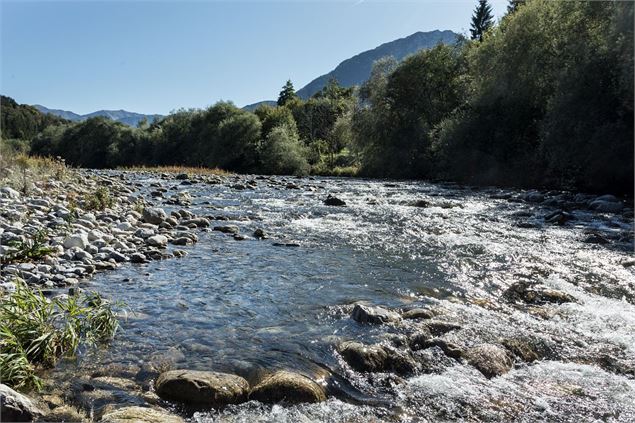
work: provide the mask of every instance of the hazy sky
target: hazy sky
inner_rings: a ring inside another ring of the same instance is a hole
[[[386,42],[420,31],[449,29],[467,34],[471,14],[477,0],[362,1],[163,1],[56,1],[0,0],[1,93],[15,98],[19,103],[38,104],[83,114],[102,109],[123,109],[145,113],[165,113],[181,107],[205,107],[221,99],[233,101],[239,106],[266,99],[275,99],[283,83],[290,78],[299,89],[314,78],[331,70],[342,60]],[[492,1],[496,16],[503,14],[508,0]]]

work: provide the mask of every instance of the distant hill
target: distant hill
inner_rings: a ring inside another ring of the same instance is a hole
[[[296,92],[300,98],[307,99],[324,87],[330,78],[334,77],[342,86],[349,87],[362,84],[369,78],[373,63],[380,58],[387,56],[393,56],[396,60],[400,61],[405,57],[422,49],[432,48],[440,43],[450,44],[455,42],[459,34],[448,30],[442,31],[437,30],[428,32],[417,32],[407,37],[395,40],[381,45],[371,50],[365,51],[342,62],[332,71],[315,79]]]
[[[151,123],[155,120],[164,117],[161,115],[148,115],[122,110],[101,110],[91,113],[83,115],[80,115],[70,111],[55,109],[50,109],[41,105],[33,105],[36,109],[45,114],[50,114],[58,116],[71,121],[82,121],[92,117],[103,116],[115,121],[123,123],[130,126],[137,126],[140,121],[145,118]]]
[[[277,101],[273,100],[264,100],[266,101],[262,101],[244,106],[242,109],[247,111],[254,112],[259,106],[264,105],[275,106],[277,105]]]

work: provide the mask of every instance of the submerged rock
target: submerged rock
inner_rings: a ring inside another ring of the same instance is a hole
[[[312,403],[321,402],[326,400],[326,393],[324,387],[304,375],[287,371],[279,371],[267,377],[252,389],[248,399],[259,401],[265,403],[276,403],[280,402],[293,403],[300,403],[307,402]]]
[[[408,310],[402,313],[402,318],[407,319],[430,319],[434,317],[435,315],[432,311],[427,309],[417,308],[418,309],[414,309]]]
[[[386,309],[381,307],[365,306],[367,305],[356,304],[352,312],[351,317],[356,321],[362,323],[368,323],[377,324],[399,322],[401,318],[398,313]]]
[[[221,407],[228,404],[237,404],[246,401],[249,388],[248,382],[240,376],[223,373],[207,371],[173,370],[161,374],[156,381],[155,385],[157,394],[163,399],[181,402],[194,405],[203,405],[215,407]]]
[[[523,302],[529,304],[543,305],[544,304],[551,303],[560,304],[570,302],[577,302],[574,297],[564,292],[548,288],[536,283],[526,282],[522,281],[513,284],[504,292],[503,296],[511,302]]]
[[[512,360],[508,355],[506,350],[498,346],[491,344],[483,344],[470,348],[464,353],[464,357],[470,365],[474,366],[478,370],[487,378],[491,378],[505,374],[512,368]]]
[[[134,422],[157,423],[182,423],[183,419],[178,416],[171,414],[166,411],[137,406],[129,406],[116,409],[103,415],[100,421],[110,423],[130,423]]]
[[[17,392],[4,384],[0,384],[0,418],[5,421],[25,422],[32,421],[43,414],[30,399],[24,395]]]
[[[228,225],[224,226],[215,226],[212,230],[217,231],[224,233],[232,234],[236,234],[239,232],[239,228],[237,226],[233,225]]]

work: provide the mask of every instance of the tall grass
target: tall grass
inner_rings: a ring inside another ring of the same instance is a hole
[[[66,179],[70,172],[63,159],[57,158],[30,156],[22,152],[10,151],[5,151],[1,147],[0,150],[3,150],[0,154],[0,181],[4,185],[8,185],[25,194],[29,194],[33,187],[37,186],[41,188],[46,188],[47,181],[52,180],[60,181]]]
[[[82,343],[92,345],[110,340],[120,327],[111,303],[95,293],[77,295],[49,300],[38,290],[32,290],[22,281],[18,279],[15,292],[0,298],[0,372],[1,382],[17,389],[40,389],[43,382],[35,375],[38,368],[52,367],[61,356],[73,357]]]
[[[30,238],[24,241],[9,241],[8,246],[13,248],[13,250],[8,252],[2,257],[0,257],[0,264],[18,262],[27,262],[40,259],[54,251],[51,247],[47,245],[48,239],[48,235],[46,230],[39,230]]]

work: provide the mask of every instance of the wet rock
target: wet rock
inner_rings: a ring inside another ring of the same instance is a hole
[[[182,246],[190,245],[194,243],[193,242],[190,238],[186,237],[180,237],[170,241],[173,245]]]
[[[346,203],[342,200],[334,196],[328,195],[328,196],[325,201],[324,199],[324,204],[328,206],[346,206]]]
[[[529,192],[524,195],[523,198],[526,202],[535,203],[540,203],[544,201],[544,196],[542,193],[536,192]]]
[[[365,306],[367,305],[356,304],[350,316],[356,321],[362,323],[382,324],[383,323],[392,323],[400,321],[401,317],[397,313],[381,307]]]
[[[210,223],[208,219],[201,217],[197,218],[189,219],[181,221],[181,224],[187,226],[191,225],[195,225],[197,227],[209,227]]]
[[[4,384],[0,384],[0,416],[3,421],[27,422],[33,420],[42,415],[42,411],[36,407],[32,400],[24,395],[17,392]]]
[[[243,241],[248,239],[249,238],[241,234],[234,234],[233,237],[233,239],[239,241]]]
[[[427,348],[429,342],[433,337],[430,331],[427,327],[425,327],[411,335],[408,340],[408,343],[411,349],[415,351],[422,349]]]
[[[103,415],[100,421],[107,423],[130,423],[134,422],[157,423],[182,423],[183,419],[178,416],[171,414],[166,411],[137,406],[129,406],[116,409],[108,412]]]
[[[339,345],[338,351],[344,360],[354,369],[361,372],[377,372],[385,370],[385,365],[388,355],[384,348],[378,345],[366,345],[359,342],[351,341],[346,341]]]
[[[254,238],[259,239],[266,239],[267,237],[267,236],[263,229],[259,228],[257,228],[253,233]]]
[[[148,245],[155,247],[163,248],[167,246],[168,242],[168,238],[166,236],[162,235],[155,235],[150,237],[146,239],[146,241]]]
[[[592,244],[604,245],[609,243],[609,240],[601,235],[596,233],[592,233],[584,238],[581,242]]]
[[[428,201],[424,200],[418,200],[414,202],[410,204],[410,205],[414,207],[425,208],[430,206],[430,204]]]
[[[237,404],[246,401],[249,385],[246,380],[239,376],[223,373],[207,371],[173,370],[161,374],[155,384],[156,392],[161,398],[193,405],[202,405],[216,407],[221,407],[228,404]]]
[[[417,367],[415,361],[405,352],[398,349],[387,346],[375,345],[366,345],[359,342],[351,341],[347,341],[340,344],[338,350],[343,359],[354,369],[361,372],[382,372],[391,371],[401,375],[406,375],[414,373]]]
[[[474,366],[478,370],[487,378],[491,378],[505,374],[512,368],[512,361],[508,355],[506,350],[498,346],[491,344],[483,344],[470,348],[464,353],[464,357],[470,365]]]
[[[143,220],[148,223],[155,225],[159,225],[161,223],[166,220],[167,216],[164,210],[160,208],[147,207],[143,209],[142,216]]]
[[[228,225],[224,226],[215,226],[212,230],[217,231],[224,233],[232,234],[236,234],[239,232],[239,228],[237,226],[233,225]]]
[[[276,403],[280,402],[293,403],[302,403],[307,402],[312,403],[321,402],[326,400],[326,393],[323,387],[311,379],[303,375],[287,371],[279,371],[267,377],[254,387],[249,395],[249,399],[259,401],[263,403]]]
[[[525,362],[531,362],[553,356],[553,347],[544,339],[531,336],[520,335],[515,337],[501,339],[500,343],[512,354],[519,359]]]
[[[402,318],[407,319],[430,319],[434,317],[435,315],[432,311],[427,309],[417,308],[418,309],[414,309],[408,310],[402,313]]]
[[[544,217],[545,221],[548,223],[559,225],[563,225],[567,222],[576,219],[573,215],[567,212],[560,210],[549,214]]]
[[[454,359],[458,359],[462,357],[464,353],[462,349],[457,345],[439,338],[433,338],[433,339],[421,341],[421,349],[426,349],[434,347],[438,347],[447,356]]]
[[[440,336],[444,334],[452,331],[461,329],[460,325],[449,322],[441,321],[426,321],[425,325],[433,336]]]
[[[622,211],[623,207],[623,203],[615,197],[611,195],[605,195],[597,198],[591,202],[589,204],[590,209],[603,213],[616,213]]]
[[[130,255],[130,261],[133,263],[145,263],[148,261],[145,255],[137,252]]]
[[[189,179],[189,175],[186,173],[180,173],[182,174],[177,174],[175,177],[176,180],[187,180]]]
[[[570,295],[564,292],[548,288],[539,284],[525,281],[520,281],[511,285],[502,295],[509,301],[514,302],[522,302],[528,304],[541,305],[551,303],[560,304],[570,302],[576,302],[576,299]]]

